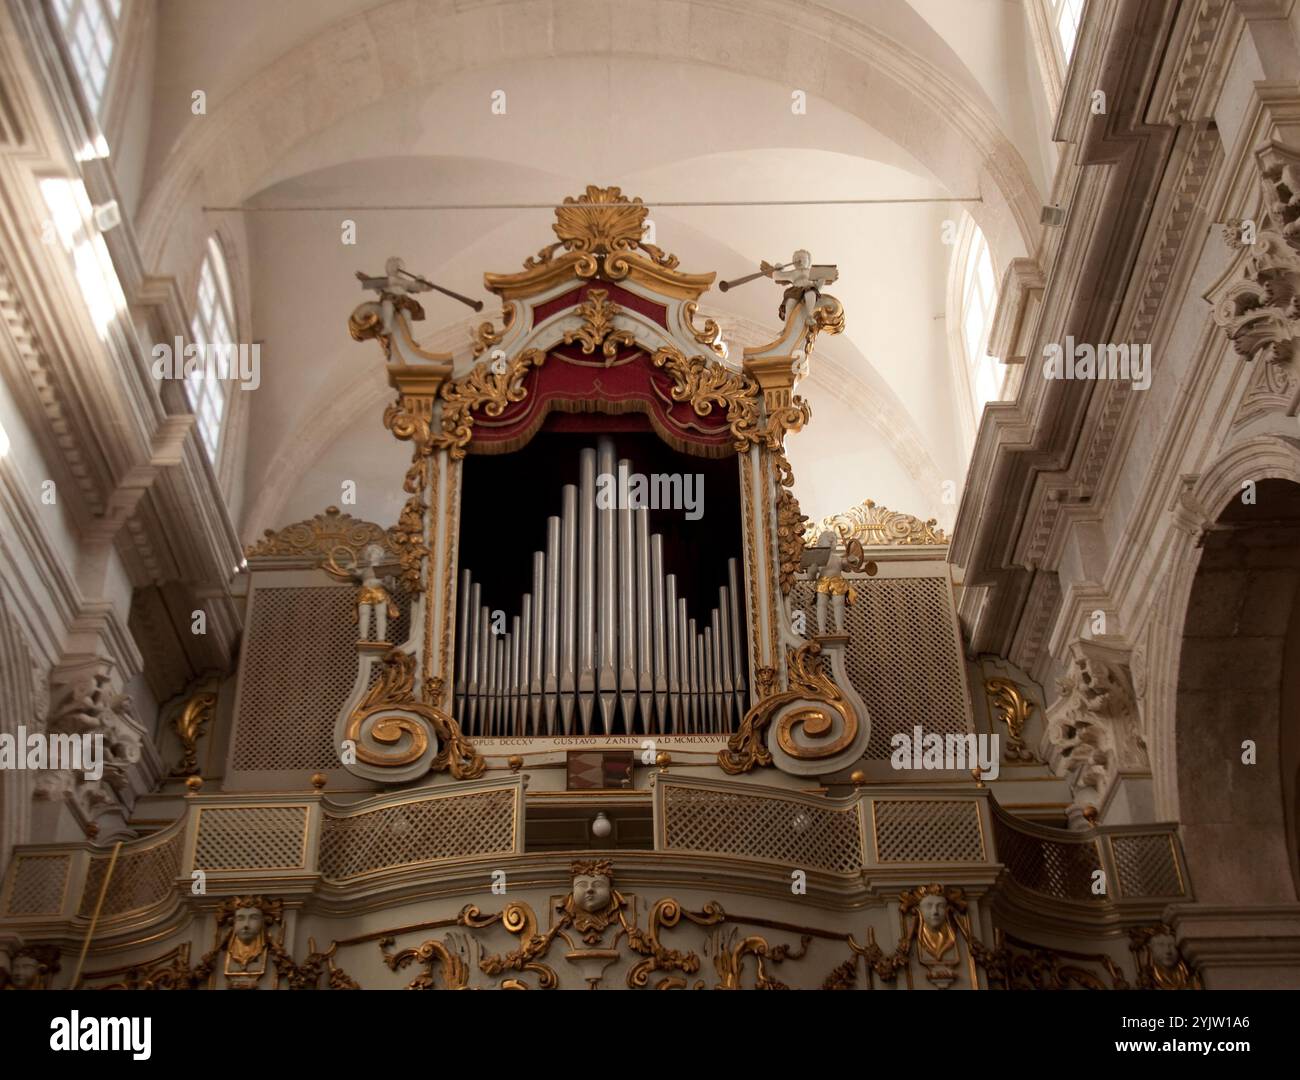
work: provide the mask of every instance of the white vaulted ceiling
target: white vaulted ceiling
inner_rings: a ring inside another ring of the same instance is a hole
[[[227,241],[250,308],[242,337],[262,342],[262,386],[252,394],[238,514],[246,539],[337,502],[342,479],[358,482],[358,516],[394,521],[408,452],[381,428],[385,389],[379,351],[348,338],[346,317],[361,297],[353,271],[378,269],[390,253],[441,284],[482,299],[483,271],[511,271],[551,238],[552,213],[540,210],[361,210],[360,206],[548,202],[612,183],[650,203],[658,245],[678,255],[683,270],[735,277],[806,246],[818,261],[838,262],[848,331],[819,341],[811,378],[803,384],[814,421],[788,444],[803,510],[816,519],[869,499],[950,525],[956,506],[942,502],[943,480],[961,483],[968,448],[962,444],[946,325],[949,260],[941,226],[964,209],[950,202],[857,206],[655,208],[655,202],[982,197],[970,210],[988,235],[999,268],[1022,252],[1049,165],[1020,5],[1002,0],[826,1],[513,0],[370,4],[357,0],[282,4],[173,0],[158,7],[149,131],[142,150],[137,221],[149,258],[185,281],[194,242],[216,228]],[[779,287],[760,281],[731,292],[707,294],[703,309],[734,325],[775,327]],[[469,311],[449,300],[424,298],[428,318],[418,333],[444,347],[464,341]],[[195,118],[189,104],[196,87],[207,92],[208,115]],[[808,92],[807,115],[791,113],[792,89]],[[357,223],[356,246],[339,242],[344,217]],[[489,110],[494,90],[506,91],[506,116]]]

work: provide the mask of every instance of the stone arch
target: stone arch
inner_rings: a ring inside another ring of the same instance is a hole
[[[1295,705],[1300,693],[1296,664],[1300,659],[1300,470],[1294,446],[1236,447],[1207,479],[1207,493],[1200,503],[1212,513],[1200,538],[1200,553],[1188,550],[1184,608],[1176,644],[1177,673],[1167,705],[1172,705],[1172,793],[1197,899],[1209,903],[1294,902],[1298,896],[1296,784],[1300,777],[1300,733]],[[1254,481],[1255,503],[1242,503],[1242,482]],[[1256,764],[1243,763],[1243,742],[1255,746]]]
[[[511,33],[512,25],[537,26],[533,0],[468,0],[453,7],[395,0],[338,21],[269,64],[176,141],[164,159],[136,220],[146,261],[161,272],[166,247],[201,231],[200,202],[235,203],[257,189],[277,157],[303,140],[393,93],[408,93],[433,86],[458,72],[529,59],[600,56],[703,63],[742,73],[765,72],[775,81],[802,87],[875,127],[938,177],[974,182],[983,201],[969,207],[1002,265],[1030,247],[1040,201],[1027,166],[988,108],[938,66],[871,26],[830,10],[804,8],[795,19],[784,0],[750,0],[742,7],[724,0],[696,0],[687,8],[672,0],[637,0],[634,17],[584,22],[583,34],[552,26],[541,32]],[[716,50],[714,37],[725,34],[727,50]]]

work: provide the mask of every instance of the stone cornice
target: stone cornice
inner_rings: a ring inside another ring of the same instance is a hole
[[[985,411],[954,533],[953,561],[965,568],[968,585],[998,584],[972,631],[971,649],[1006,655],[1022,618],[1040,624],[1043,616],[1021,610],[1029,591],[1026,576],[1041,562],[1062,507],[1086,494],[1072,472],[1089,418],[1098,389],[1091,381],[1045,380],[1037,359],[1044,344],[1072,335],[1077,341],[1110,341],[1151,223],[1151,210],[1175,138],[1172,130],[1148,126],[1135,103],[1145,102],[1173,13],[1168,5],[1114,0],[1087,23],[1071,72],[1057,133],[1077,138],[1077,150],[1061,166],[1074,174],[1064,234],[1046,270],[1047,287],[1018,401]],[[1109,111],[1093,116],[1087,102],[1093,88],[1105,90]],[[1098,56],[1096,42],[1107,41],[1107,54]]]

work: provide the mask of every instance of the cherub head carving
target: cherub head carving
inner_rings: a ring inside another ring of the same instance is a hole
[[[932,931],[940,931],[947,925],[948,917],[948,901],[942,894],[932,893],[927,893],[921,900],[918,906],[922,922]]]
[[[900,912],[904,921],[906,934],[916,940],[922,961],[939,962],[952,959],[951,953],[956,944],[957,930],[967,907],[960,889],[946,889],[938,883],[932,883],[901,894],[900,899]]]
[[[227,955],[225,970],[227,976],[259,976],[265,969],[265,958],[268,948],[268,928],[282,919],[283,905],[281,900],[270,900],[262,896],[241,896],[227,899],[217,913],[218,946],[224,946]]]
[[[8,975],[10,987],[17,990],[35,990],[48,989],[50,975],[59,971],[58,950],[55,946],[41,945],[31,945],[20,948],[13,954]]]
[[[1136,953],[1140,987],[1154,989],[1201,989],[1200,979],[1182,957],[1173,932],[1169,926],[1162,924],[1157,926],[1138,927],[1130,930],[1130,949]]]
[[[595,944],[607,926],[616,919],[623,905],[623,898],[612,886],[612,863],[608,860],[575,861],[571,864],[572,880],[571,892],[562,905],[562,910],[575,929],[582,933],[587,944]]]

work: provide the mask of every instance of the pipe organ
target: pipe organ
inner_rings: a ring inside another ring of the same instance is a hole
[[[739,562],[728,558],[726,580],[716,584],[717,603],[707,612],[691,612],[674,568],[665,565],[663,535],[650,532],[648,508],[625,498],[598,498],[598,481],[631,474],[634,462],[618,458],[611,438],[580,451],[578,483],[562,485],[554,500],[559,513],[547,517],[544,547],[531,554],[531,588],[511,615],[484,602],[490,584],[475,580],[472,570],[462,569],[458,597],[455,690],[455,715],[466,734],[482,736],[540,736],[610,734],[724,734],[735,730],[746,708],[746,644],[742,630]]]

